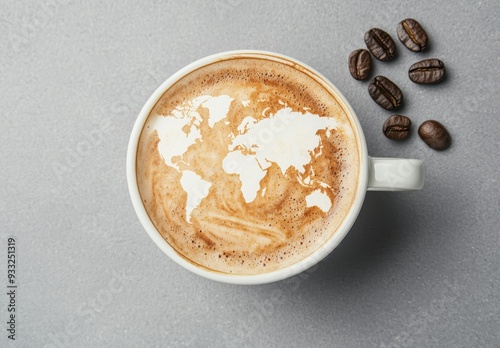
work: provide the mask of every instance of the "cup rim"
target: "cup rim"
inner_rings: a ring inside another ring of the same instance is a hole
[[[129,140],[127,152],[126,169],[128,189],[134,209],[143,227],[156,245],[168,256],[179,265],[196,274],[209,279],[225,283],[245,285],[270,283],[288,278],[298,274],[314,266],[332,252],[340,243],[348,233],[355,221],[361,209],[367,189],[369,172],[369,160],[365,137],[357,116],[350,104],[337,87],[323,75],[308,65],[298,60],[285,55],[267,51],[257,50],[235,50],[217,53],[201,58],[179,70],[161,84],[148,99],[142,108],[134,124]],[[156,103],[169,88],[184,76],[195,70],[218,61],[243,56],[262,56],[285,60],[298,65],[322,80],[335,94],[336,98],[348,115],[355,127],[353,129],[357,136],[360,161],[358,183],[354,200],[346,216],[337,229],[327,241],[313,253],[298,262],[284,268],[265,273],[246,275],[229,274],[207,269],[194,265],[179,255],[161,235],[152,222],[142,202],[137,183],[136,168],[136,156],[139,138],[146,120]]]

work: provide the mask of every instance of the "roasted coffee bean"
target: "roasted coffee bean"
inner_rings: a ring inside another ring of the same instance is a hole
[[[366,45],[370,51],[378,60],[385,61],[391,60],[395,56],[396,46],[390,35],[386,32],[378,28],[374,28],[365,33],[364,40]]]
[[[419,52],[425,49],[428,41],[428,37],[425,31],[417,21],[413,19],[409,18],[400,22],[397,26],[397,33],[398,37],[403,44],[410,50],[414,52]]]
[[[409,135],[411,125],[411,121],[408,117],[401,115],[396,115],[396,114],[389,117],[384,123],[383,128],[383,132],[386,137],[390,139],[397,140],[401,140],[405,138]]]
[[[433,149],[438,150],[444,150],[448,148],[451,144],[451,137],[449,133],[443,125],[437,121],[433,120],[428,120],[424,122],[419,126],[418,133],[420,137],[427,145]]]
[[[412,65],[409,69],[409,78],[414,82],[420,84],[429,84],[436,83],[442,81],[445,77],[446,72],[444,64],[441,60],[437,59],[427,59],[416,63]]]
[[[370,83],[368,87],[369,94],[372,98],[378,105],[387,110],[391,110],[395,109],[401,105],[403,99],[403,95],[400,89],[390,80],[383,76],[376,76]]]
[[[349,59],[349,70],[353,78],[357,80],[362,80],[366,79],[369,75],[371,71],[372,65],[372,61],[370,53],[364,49],[357,49],[350,54]]]

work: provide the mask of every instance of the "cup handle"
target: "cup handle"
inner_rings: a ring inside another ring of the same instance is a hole
[[[422,160],[412,159],[384,158],[374,157],[369,157],[369,168],[368,191],[412,191],[422,189],[425,179],[425,169]]]

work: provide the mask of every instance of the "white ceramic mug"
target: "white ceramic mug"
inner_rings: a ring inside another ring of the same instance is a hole
[[[354,111],[343,95],[331,82],[318,72],[305,64],[287,56],[269,52],[251,50],[253,51],[233,51],[220,53],[203,58],[185,67],[166,80],[152,95],[141,110],[133,128],[130,138],[127,156],[127,175],[129,191],[133,205],[140,221],[151,238],[165,254],[180,265],[198,275],[221,282],[237,284],[259,284],[268,283],[288,278],[308,269],[320,261],[333,251],[346,235],[356,220],[363,203],[366,191],[409,191],[422,189],[424,182],[424,166],[422,161],[414,159],[377,158],[368,156],[365,138],[360,124]],[[359,178],[355,200],[345,218],[335,233],[317,250],[313,254],[290,266],[271,272],[252,275],[235,275],[222,273],[205,269],[187,261],[179,255],[163,238],[152,223],[143,205],[138,189],[136,173],[136,154],[140,135],[144,124],[153,107],[163,94],[175,83],[183,77],[193,71],[221,59],[239,56],[249,54],[281,59],[299,65],[318,77],[331,87],[342,107],[350,116],[355,126],[359,141],[360,163],[360,169]]]

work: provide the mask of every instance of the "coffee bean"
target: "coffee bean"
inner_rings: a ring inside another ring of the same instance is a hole
[[[386,137],[390,139],[397,140],[401,140],[407,137],[409,133],[411,125],[411,121],[408,117],[401,115],[396,115],[396,114],[389,117],[384,123],[383,128],[383,132]]]
[[[363,80],[367,78],[371,71],[372,65],[372,61],[370,53],[364,49],[358,49],[354,51],[349,55],[349,70],[353,78],[357,80]]]
[[[441,60],[437,59],[427,59],[416,63],[412,65],[409,69],[409,78],[414,82],[420,84],[429,84],[436,83],[442,81],[445,77],[446,72],[444,64]]]
[[[370,51],[378,60],[385,61],[391,60],[395,56],[396,46],[390,35],[386,32],[378,28],[374,28],[365,33],[364,40],[366,45]]]
[[[425,31],[417,21],[413,19],[409,18],[400,22],[397,26],[397,33],[398,37],[403,44],[410,50],[414,52],[419,52],[425,49],[428,41],[428,37]]]
[[[387,110],[391,110],[395,109],[401,105],[403,99],[403,95],[401,91],[398,86],[384,76],[376,76],[370,83],[368,87],[369,94],[376,103],[383,108]]]
[[[449,133],[443,125],[437,121],[433,120],[428,120],[424,122],[419,126],[418,133],[420,137],[427,145],[433,149],[438,150],[444,150],[448,148],[451,144],[451,137]]]

